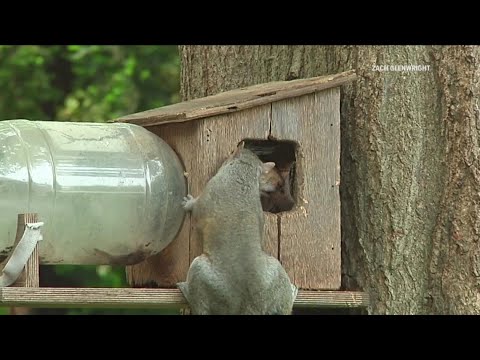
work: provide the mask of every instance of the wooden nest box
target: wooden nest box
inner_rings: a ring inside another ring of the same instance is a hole
[[[339,290],[341,285],[341,243],[339,186],[340,182],[340,86],[355,79],[353,70],[340,74],[299,80],[275,82],[247,87],[126,116],[114,121],[132,123],[143,126],[163,139],[177,152],[186,169],[189,192],[194,196],[199,195],[208,181],[217,171],[230,152],[243,140],[255,140],[257,148],[273,144],[277,144],[282,151],[265,156],[262,161],[274,161],[280,166],[293,163],[291,189],[295,204],[291,210],[276,213],[266,212],[264,248],[270,254],[278,258],[294,283],[300,290]],[[194,258],[202,253],[202,245],[193,230],[193,223],[188,215],[177,237],[163,252],[127,269],[130,284],[135,287],[149,287],[174,288],[177,282],[185,280],[190,265]]]
[[[198,196],[209,180],[240,141],[245,140],[246,144],[253,145],[263,161],[273,161],[290,175],[293,207],[279,211],[265,212],[264,250],[278,258],[299,290],[293,307],[368,307],[368,296],[361,292],[339,291],[341,284],[341,243],[339,186],[340,182],[340,86],[355,79],[354,71],[344,73],[314,78],[255,85],[123,117],[113,121],[133,123],[144,127],[166,141],[183,162],[190,194]],[[140,263],[127,267],[127,277],[132,288],[51,288],[39,287],[39,254],[37,243],[20,276],[12,286],[0,286],[0,306],[57,307],[83,306],[141,308],[189,307],[175,283],[186,280],[189,267],[194,258],[202,253],[202,246],[193,229],[191,218],[187,215],[176,238],[162,251]],[[18,215],[16,247],[29,226],[37,221],[37,214],[26,213]],[[268,152],[273,143],[278,151]]]

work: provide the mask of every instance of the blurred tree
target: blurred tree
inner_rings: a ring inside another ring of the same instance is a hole
[[[24,46],[0,45],[0,120],[20,118],[35,120],[103,122],[123,115],[166,105],[179,101],[179,81],[180,65],[177,46],[109,46],[87,45]],[[124,267],[97,266],[63,266],[41,266],[41,286],[116,287],[126,286]],[[107,314],[121,313],[130,314],[151,313],[176,313],[172,311],[149,310],[97,309],[35,309],[32,313]],[[8,313],[8,309],[0,308],[0,314]]]
[[[169,104],[179,100],[179,61],[177,48],[173,46],[79,46],[75,45],[45,46],[8,46],[0,45],[0,86],[2,93],[0,100],[0,111],[3,119],[25,117],[38,120],[77,121],[102,122],[121,115]]]

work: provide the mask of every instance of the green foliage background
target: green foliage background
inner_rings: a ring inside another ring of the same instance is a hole
[[[180,65],[177,46],[127,46],[69,45],[47,46],[10,46],[0,45],[0,120],[16,119],[95,122],[103,122],[124,115],[170,104],[179,101],[179,81]],[[118,287],[126,286],[124,267],[94,266],[41,266],[41,286]],[[174,311],[106,309],[87,309],[35,309],[33,313],[76,314],[152,314],[177,313]],[[8,313],[8,309],[0,307],[0,314]]]

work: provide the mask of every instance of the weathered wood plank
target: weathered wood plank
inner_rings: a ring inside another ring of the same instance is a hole
[[[340,130],[339,87],[328,90],[282,101],[272,104],[272,135],[281,140],[292,140],[298,143],[294,194],[296,198],[296,205],[292,211],[279,214],[281,217],[280,260],[294,283],[300,288],[307,289],[338,290],[341,284],[340,214],[339,186],[340,182]]]
[[[39,287],[39,257],[38,244],[37,244],[25,266],[24,270],[21,276],[13,286]],[[25,214],[19,214],[18,216],[17,237],[15,241],[15,245],[20,240],[23,235],[27,223],[33,223],[38,222],[38,215],[35,213],[27,213]],[[19,235],[19,231],[21,232]]]
[[[142,289],[120,288],[27,288],[8,287],[0,289],[0,306],[58,307],[87,307],[120,308],[181,308],[187,306],[186,300],[178,289]],[[340,308],[351,307],[368,307],[368,297],[366,293],[360,292],[326,291],[304,291],[300,290],[294,305],[295,308],[306,307],[336,307]]]
[[[38,243],[26,264],[24,269],[15,283],[10,286],[14,287],[39,287],[39,268],[38,247]],[[34,223],[38,221],[38,215],[35,213],[27,213],[23,214],[18,214],[17,221],[17,226],[16,237],[14,243],[14,247],[19,243],[24,234],[27,223]],[[24,307],[13,307],[9,310],[11,315],[25,315],[29,313],[31,309]],[[11,256],[11,253],[3,263],[3,266],[0,266],[0,270],[6,264]]]
[[[190,228],[190,217],[187,215],[177,236],[161,253],[150,257],[138,264],[126,267],[126,270],[128,283],[132,286],[137,287],[143,287],[147,285],[152,285],[165,288],[171,287],[175,287],[177,282],[185,280],[190,262],[189,254]],[[191,169],[198,166],[196,158],[200,140],[198,135],[199,131],[199,122],[192,122],[183,124],[174,123],[148,128],[154,133],[164,140],[177,154],[184,165],[187,172],[191,173]],[[188,190],[192,189],[192,176],[190,173],[187,177]]]
[[[176,122],[183,122],[242,110],[269,103],[303,95],[338,86],[353,81],[356,77],[355,71],[351,70],[343,73],[318,77],[288,81],[282,81],[260,84],[244,88],[229,91],[206,97],[187,101],[129,115],[112,120],[112,122],[128,122],[146,127],[161,124]]]
[[[279,223],[277,215],[272,213],[264,212],[265,217],[264,234],[262,246],[265,252],[274,257],[279,259],[278,249],[279,245],[279,228],[278,230]]]
[[[357,307],[367,307],[369,304],[369,299],[367,294],[363,292],[337,291],[312,291],[300,290],[294,304],[294,307],[299,308],[311,307],[309,308],[320,307],[344,308]]]

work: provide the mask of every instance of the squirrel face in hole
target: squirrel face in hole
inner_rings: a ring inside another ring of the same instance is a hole
[[[286,163],[282,160],[282,166],[273,161],[264,161],[259,168],[259,178],[260,198],[262,205],[263,211],[275,213],[291,210],[295,204],[290,190],[292,177],[290,173],[293,165],[295,161],[290,161]],[[247,146],[243,140],[238,145],[236,149],[232,151],[226,161],[226,163],[239,155],[241,150]],[[253,151],[257,154],[264,152],[269,155],[273,155],[273,150],[268,148],[264,149],[250,145],[249,149]]]
[[[263,163],[263,170],[260,176],[260,192],[262,207],[264,211],[275,213],[291,210],[294,205],[294,201],[290,191],[290,166],[286,169],[280,169],[272,162]]]

